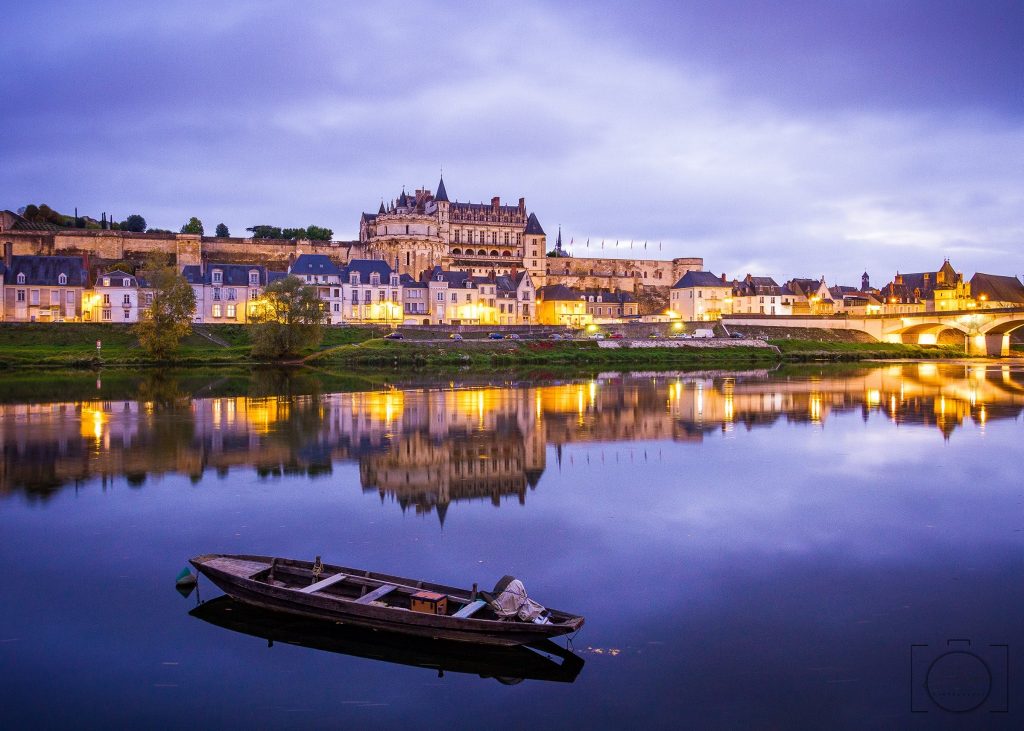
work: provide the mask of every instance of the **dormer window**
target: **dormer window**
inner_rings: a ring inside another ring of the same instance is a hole
[[[104,277],[103,280],[103,286],[108,287],[110,286],[110,278],[108,277]]]
[[[17,276],[17,283],[20,284],[24,284],[26,280],[25,275],[24,273],[19,273]]]
[[[398,286],[399,282],[399,277],[397,274],[393,274],[390,279],[391,286]]]
[[[222,283],[223,279],[223,274],[221,270],[214,270],[212,273],[212,282],[216,284]]]
[[[62,285],[66,285],[67,283],[67,275],[63,273],[61,273],[58,277],[58,284]]]
[[[256,269],[249,272],[249,285],[259,285],[259,273]]]
[[[360,276],[358,272],[350,272],[350,285],[360,285]]]
[[[380,275],[377,273],[372,273],[370,279],[370,284],[375,286],[380,284]]]
[[[130,285],[130,279],[126,278],[125,278],[123,279],[122,280],[122,286],[127,287],[131,286]]]

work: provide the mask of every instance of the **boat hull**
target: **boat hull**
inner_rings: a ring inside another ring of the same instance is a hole
[[[568,624],[536,624],[514,621],[500,621],[435,615],[398,608],[360,604],[324,594],[306,594],[291,588],[274,586],[265,582],[231,573],[206,562],[207,556],[190,560],[193,566],[219,588],[234,599],[263,609],[387,632],[459,642],[499,645],[514,645],[527,644],[574,632],[582,625],[583,619],[578,617]],[[420,582],[425,589],[439,590],[456,596],[465,590]],[[246,556],[246,560],[263,561],[269,568],[272,558]],[[353,570],[340,567],[325,567],[326,572],[349,572]],[[415,581],[399,577],[385,577],[405,583]]]

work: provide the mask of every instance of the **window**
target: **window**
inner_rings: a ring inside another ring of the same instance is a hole
[[[222,309],[220,304],[214,304],[212,307],[212,316],[216,318],[220,318],[222,314]]]
[[[456,230],[455,233],[454,239],[454,243],[461,243],[460,230]]]
[[[223,281],[222,270],[214,270],[212,273],[212,283],[220,283]]]
[[[110,294],[108,293],[104,293],[103,296],[103,305],[108,306],[110,305]]]
[[[370,277],[370,282],[371,286],[376,286],[380,284],[380,275],[377,273],[372,273]]]
[[[127,320],[128,319],[130,318],[130,310],[126,309],[124,310],[123,311],[123,318]]]
[[[226,312],[227,318],[231,319],[235,319],[236,315],[236,306],[233,304],[228,304],[226,307]]]
[[[213,301],[221,301],[221,288],[217,287],[213,287]]]
[[[356,286],[360,284],[360,276],[358,272],[350,272],[350,285]]]
[[[378,293],[378,301],[380,302],[384,302],[385,300],[385,294],[386,294],[385,290],[379,290]]]
[[[153,294],[151,293],[146,293],[145,296],[145,302],[146,306],[151,306],[153,302]]]
[[[107,321],[111,321],[111,310],[107,308],[103,309],[101,314],[102,320]]]
[[[444,300],[444,292],[442,291],[438,291],[436,295],[436,298],[438,302],[443,302]]]
[[[50,290],[50,305],[60,305],[60,290]]]
[[[471,302],[471,294],[469,293],[468,292],[465,296],[465,300],[467,303]]]
[[[73,306],[75,303],[75,293],[72,289],[72,291],[67,291],[65,299],[67,304]]]
[[[333,304],[333,311],[336,313],[340,312],[340,303],[336,302],[334,303]]]
[[[249,273],[249,285],[259,285],[259,274],[258,270],[251,270]]]
[[[127,293],[123,295],[123,305],[130,305],[131,303],[131,298],[130,294]]]
[[[227,300],[232,301],[236,300],[236,292],[235,288],[227,288]]]
[[[259,295],[259,293],[258,289],[251,289],[249,292],[249,299],[252,300],[258,299]]]
[[[337,299],[340,295],[340,290],[336,288],[334,289],[333,290],[333,297]]]
[[[58,277],[58,284],[61,285],[66,285],[67,283],[67,275],[63,273],[61,273]]]
[[[451,301],[453,302],[457,302],[457,293],[452,292],[454,293],[451,294]]]
[[[20,284],[24,284],[26,280],[25,274],[20,272],[17,276],[17,283]]]
[[[368,289],[364,291],[364,302],[367,304],[371,303],[372,299],[372,294],[371,290]]]
[[[390,293],[390,300],[392,301],[396,301],[399,299],[397,291],[393,290]]]

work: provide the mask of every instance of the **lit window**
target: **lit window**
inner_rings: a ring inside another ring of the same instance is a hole
[[[235,319],[236,315],[236,306],[232,304],[226,305],[226,312],[227,318],[231,319]]]
[[[222,309],[220,304],[214,304],[212,307],[212,316],[216,318],[220,318],[222,313]]]

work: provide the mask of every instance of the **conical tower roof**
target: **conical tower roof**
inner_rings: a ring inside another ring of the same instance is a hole
[[[538,235],[546,235],[535,213],[530,213],[525,230],[525,234]]]
[[[438,186],[437,191],[434,197],[434,200],[440,202],[449,202],[449,200],[445,187],[442,174]]]

